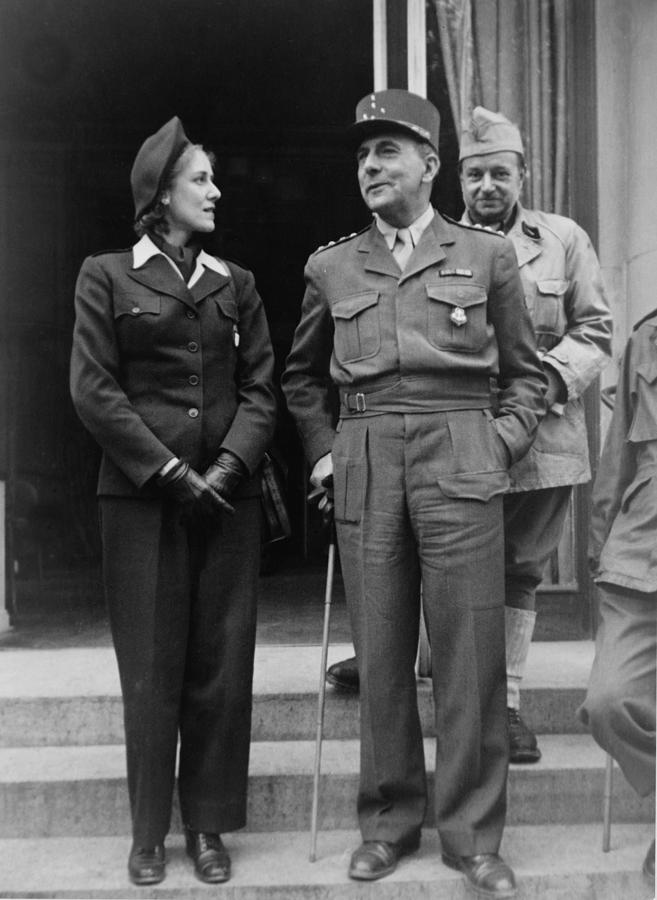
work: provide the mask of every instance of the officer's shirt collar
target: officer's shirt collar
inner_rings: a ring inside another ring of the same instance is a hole
[[[148,260],[157,255],[163,256],[169,263],[176,274],[184,280],[182,274],[173,260],[159,249],[146,233],[132,249],[133,257],[133,269],[140,269]],[[204,268],[208,268],[222,275],[229,277],[230,273],[225,264],[201,249],[196,259],[196,266],[187,286],[192,287],[199,279],[203,273]]]
[[[417,246],[423,233],[433,219],[436,212],[430,203],[426,210],[412,223],[408,227],[412,237],[413,246]],[[383,236],[389,249],[392,250],[395,243],[396,236],[399,229],[385,221],[382,217],[375,213],[374,215],[376,226]]]
[[[496,226],[483,226],[479,223],[474,222],[470,215],[469,210],[465,210],[462,217],[462,221],[474,226],[484,228],[490,231],[497,231],[506,235],[511,230],[518,219],[520,210],[519,204],[515,204],[509,215],[504,223],[497,223]]]

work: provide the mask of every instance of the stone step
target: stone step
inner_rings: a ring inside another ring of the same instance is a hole
[[[5,650],[0,657],[0,747],[83,744],[115,744],[123,742],[122,706],[115,659],[111,647],[61,650]],[[313,646],[257,647],[254,678],[253,741],[308,740],[315,736],[321,648]],[[582,701],[593,655],[593,644],[586,642],[539,643],[532,645],[523,695],[523,717],[540,734],[581,733],[583,729],[574,712]],[[326,688],[325,734],[328,739],[356,738],[358,734],[358,697]],[[418,697],[425,735],[434,734],[430,680],[418,679]],[[354,653],[350,645],[337,645],[330,647],[329,664]]]
[[[346,874],[350,854],[360,841],[356,831],[319,832],[316,862],[308,862],[309,840],[308,832],[240,833],[227,836],[226,843],[233,859],[233,878],[213,891],[196,880],[179,835],[167,839],[167,877],[162,884],[148,888],[135,888],[127,879],[126,866],[129,843],[125,837],[52,838],[36,840],[9,839],[0,841],[0,898],[89,898],[107,900],[118,898],[173,898],[177,900],[198,900],[214,895],[230,900],[430,900],[472,900],[461,875],[441,864],[438,838],[432,830],[425,829],[420,851],[403,859],[392,876],[371,883],[350,881]],[[647,900],[655,895],[639,872],[653,831],[647,825],[618,825],[613,828],[611,852],[602,853],[600,826],[539,826],[506,829],[501,853],[514,869],[519,885],[518,900]]]
[[[120,745],[93,746],[0,748],[0,837],[79,836],[126,834],[130,832],[124,747]],[[601,819],[605,756],[588,735],[547,735],[542,738],[543,759],[537,764],[510,767],[508,824],[590,823]],[[314,742],[254,742],[251,753],[248,807],[248,829],[253,832],[307,829],[310,821]],[[352,828],[356,826],[355,807],[358,783],[359,741],[345,740],[323,742],[319,812],[321,828]],[[639,801],[618,771],[614,789],[614,819],[619,822],[641,822],[654,820],[653,801]],[[434,740],[424,741],[431,797]],[[174,812],[175,829],[181,829],[177,808]],[[426,824],[432,824],[431,811]]]

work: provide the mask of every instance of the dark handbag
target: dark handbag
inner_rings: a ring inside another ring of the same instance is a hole
[[[272,454],[266,453],[263,461],[261,483],[262,491],[261,495],[262,517],[262,543],[266,545],[285,539],[291,535],[291,526],[285,500],[285,474],[282,466]]]

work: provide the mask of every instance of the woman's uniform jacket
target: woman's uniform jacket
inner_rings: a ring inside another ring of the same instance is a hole
[[[201,251],[188,287],[170,260],[145,235],[132,249],[97,254],[84,260],[76,285],[76,318],[70,374],[72,397],[80,418],[104,451],[97,485],[99,495],[130,496],[157,496],[151,479],[168,460],[177,455],[201,473],[212,461],[221,447],[234,453],[254,476],[273,435],[276,405],[273,384],[273,356],[264,309],[250,272]],[[252,476],[242,488],[241,495],[258,493],[258,479]]]
[[[606,438],[593,490],[589,548],[589,558],[596,580],[644,592],[657,592],[657,309],[638,324],[629,340],[622,360],[612,419]]]
[[[524,208],[518,205],[514,223],[507,236],[514,245],[527,306],[534,326],[538,351],[544,362],[559,374],[567,391],[567,402],[553,407],[540,424],[535,440],[527,455],[510,469],[511,491],[525,491],[584,483],[591,478],[586,424],[582,394],[609,361],[611,352],[612,320],[604,290],[599,262],[586,232],[571,219],[558,215]]]

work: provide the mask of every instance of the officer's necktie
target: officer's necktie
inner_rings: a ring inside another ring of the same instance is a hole
[[[413,243],[411,234],[409,228],[400,228],[397,232],[392,252],[401,270],[403,271],[410,256],[413,250]]]

